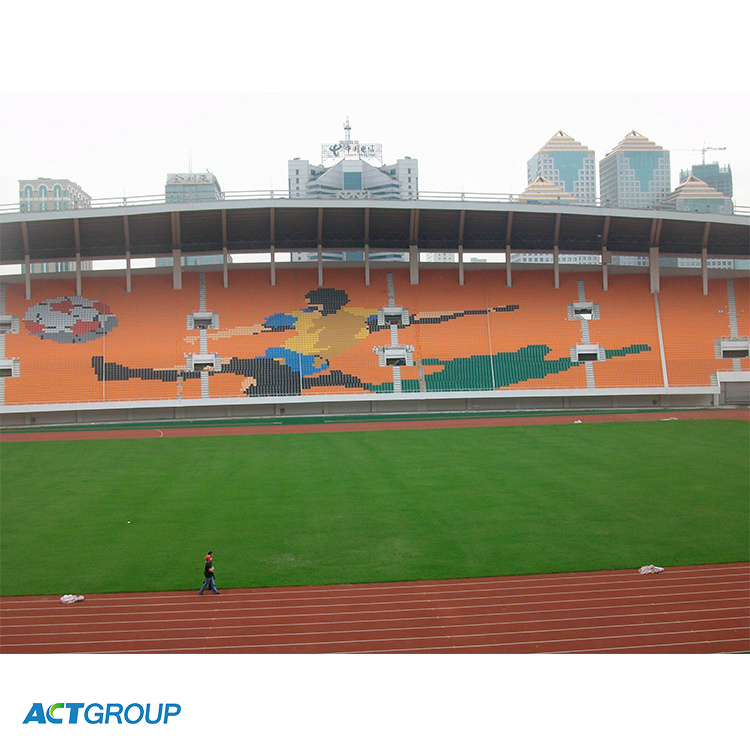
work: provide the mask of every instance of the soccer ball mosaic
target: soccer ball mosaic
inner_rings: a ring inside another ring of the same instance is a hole
[[[99,338],[115,328],[118,324],[117,318],[109,311],[108,306],[98,301],[78,296],[49,299],[29,307],[23,318],[24,325],[30,333],[46,340],[52,340],[62,343],[81,343]]]

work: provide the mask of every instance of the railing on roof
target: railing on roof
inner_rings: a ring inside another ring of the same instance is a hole
[[[695,213],[730,216],[731,215],[750,216],[750,207],[734,206],[732,213],[721,213],[707,205],[707,211],[679,208],[670,204],[658,204],[648,209],[611,206],[607,203],[600,200],[588,203],[580,202],[570,203],[566,200],[537,200],[521,201],[521,194],[504,193],[442,192],[434,191],[420,191],[417,199],[422,201],[483,202],[503,204],[546,205],[611,208],[619,210],[654,210],[675,213]],[[166,201],[164,193],[153,195],[92,199],[86,209],[119,208],[138,206],[174,204],[176,206],[186,203],[199,204],[205,201]],[[273,200],[291,200],[287,190],[256,190],[254,191],[230,191],[221,193],[220,201]],[[65,211],[49,210],[45,212],[22,210],[22,204],[26,205],[28,200],[21,203],[0,204],[0,214],[15,213],[31,213],[35,215],[42,213],[69,213],[80,209],[69,209]],[[301,200],[317,201],[324,198],[309,197]],[[390,202],[394,199],[376,199]],[[214,203],[217,201],[206,201],[206,203]]]

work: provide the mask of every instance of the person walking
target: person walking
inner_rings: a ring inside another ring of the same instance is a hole
[[[212,551],[209,551],[205,558],[204,575],[204,581],[199,591],[199,595],[203,595],[204,591],[207,587],[210,587],[214,593],[218,595],[219,593],[215,584],[213,561],[212,560]]]

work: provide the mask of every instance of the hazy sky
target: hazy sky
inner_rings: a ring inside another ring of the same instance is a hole
[[[0,205],[18,201],[18,180],[41,176],[72,179],[95,198],[159,194],[168,172],[212,170],[225,191],[286,189],[288,159],[297,156],[319,164],[321,143],[340,140],[347,115],[356,140],[381,143],[386,164],[407,155],[418,159],[421,191],[521,192],[526,185],[526,161],[559,129],[596,151],[597,162],[633,128],[671,151],[672,187],[677,187],[679,170],[700,161],[702,145],[727,147],[706,153],[706,160],[732,165],[736,205],[750,206],[750,96],[743,23],[707,24],[676,3],[629,2],[626,13],[591,2],[556,4],[543,0],[516,10],[471,1],[425,12],[422,4],[386,0],[375,7],[342,3],[286,4],[250,11],[240,3],[217,2],[208,15],[205,4],[167,2],[155,5],[134,0],[127,14],[101,10],[99,4],[82,3],[92,13],[85,24],[70,23],[69,10],[49,5],[50,22],[33,28],[33,44],[24,40],[21,12],[14,5],[8,13],[22,36],[4,47],[0,102]]]
[[[421,191],[521,192],[527,184],[526,161],[560,128],[596,152],[597,162],[633,128],[671,151],[672,187],[677,186],[679,169],[701,161],[701,146],[725,146],[725,151],[708,151],[705,160],[732,165],[736,204],[750,207],[750,139],[747,134],[750,96],[741,94],[677,93],[569,93],[551,92],[461,93],[456,92],[294,93],[45,93],[5,94],[1,101],[3,110],[11,115],[0,120],[0,142],[3,148],[0,204],[17,202],[18,178],[70,178],[95,198],[161,194],[167,172],[212,170],[225,191],[286,189],[288,158],[299,157],[320,164],[320,145],[344,138],[343,122],[348,115],[355,140],[382,143],[386,164],[407,155],[418,159]],[[50,122],[63,124],[50,129]]]

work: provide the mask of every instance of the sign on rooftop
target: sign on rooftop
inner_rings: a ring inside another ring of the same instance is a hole
[[[337,143],[328,143],[322,145],[322,158],[323,162],[343,158],[350,158],[373,159],[382,162],[382,144],[376,143],[362,143],[350,139],[350,127],[348,117],[344,126],[345,132],[345,139],[341,140]]]

